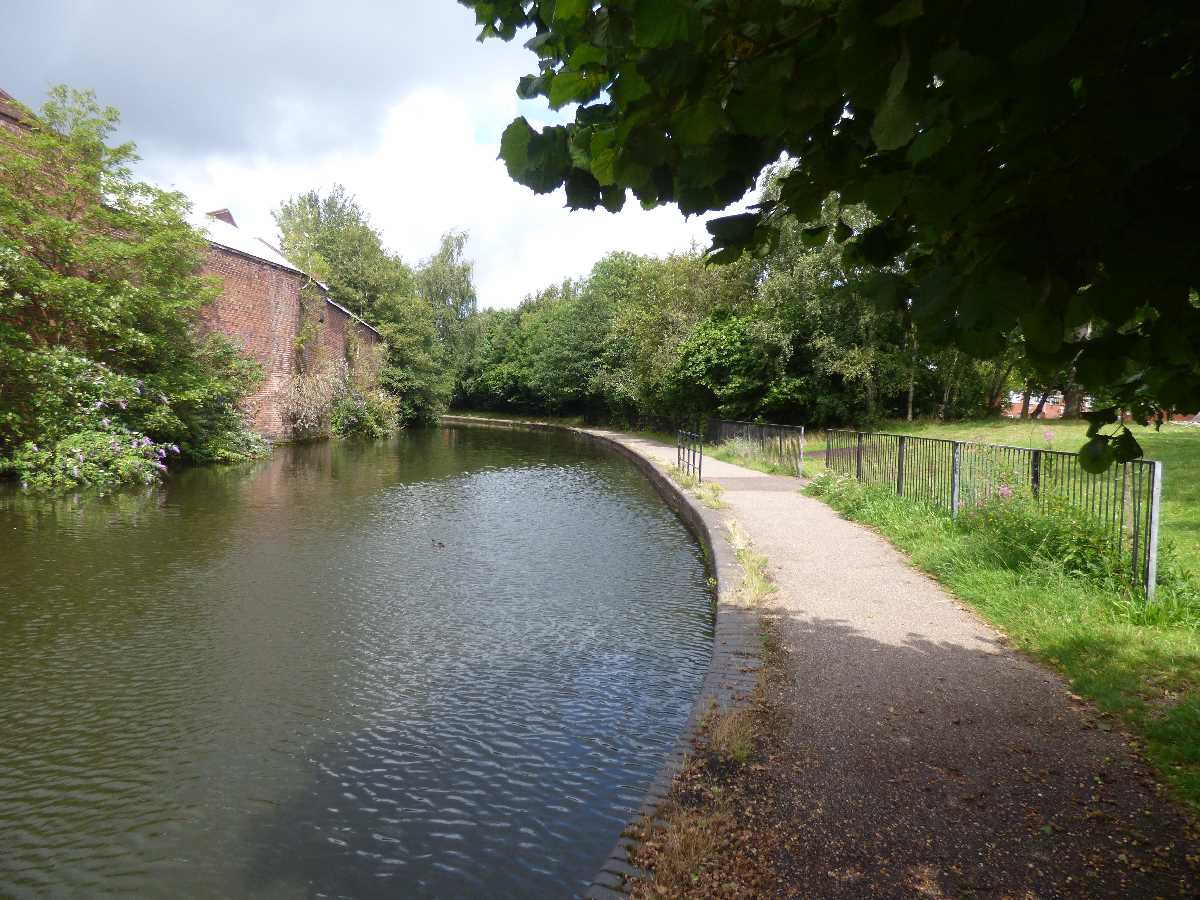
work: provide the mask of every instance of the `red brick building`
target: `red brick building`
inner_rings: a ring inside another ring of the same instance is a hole
[[[292,435],[280,412],[276,396],[300,373],[301,357],[300,338],[306,319],[317,326],[312,341],[328,359],[344,359],[353,340],[368,348],[382,347],[382,338],[377,330],[331,299],[323,286],[284,258],[276,248],[239,230],[228,210],[212,212],[200,226],[206,231],[210,246],[202,272],[222,279],[223,293],[202,311],[203,327],[228,335],[265,368],[265,380],[247,404],[255,430],[270,440],[288,440]],[[318,310],[304,308],[301,292],[307,283],[321,297]]]

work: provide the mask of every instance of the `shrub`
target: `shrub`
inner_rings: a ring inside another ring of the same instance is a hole
[[[398,406],[395,399],[379,390],[352,390],[333,403],[331,418],[332,430],[340,436],[360,436],[375,439],[387,436],[397,424]]]
[[[70,435],[46,447],[28,441],[18,449],[7,465],[25,488],[44,492],[60,492],[86,486],[105,487],[121,484],[149,484],[159,480],[167,468],[166,459],[180,451],[177,446],[156,443],[146,436],[135,433],[121,426],[113,426],[103,430],[87,430]]]

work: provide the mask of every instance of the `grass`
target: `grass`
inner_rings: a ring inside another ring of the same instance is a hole
[[[1149,605],[1129,590],[1089,542],[1087,526],[1023,512],[1021,506],[953,523],[945,513],[898,498],[886,488],[862,486],[852,479],[825,476],[806,488],[850,519],[873,527],[908,554],[917,567],[929,573],[1007,634],[1013,644],[1065,674],[1075,692],[1093,702],[1138,738],[1151,762],[1193,812],[1200,812],[1200,588],[1181,571],[1167,572],[1154,602]]]
[[[1163,462],[1163,483],[1161,533],[1174,547],[1175,551],[1193,573],[1200,577],[1200,428],[1167,424],[1160,431],[1136,425],[1130,426],[1148,458]],[[1074,451],[1085,443],[1086,422],[1052,420],[1043,421],[987,419],[961,422],[891,422],[875,430],[921,436]]]
[[[670,466],[667,470],[670,477],[707,507],[714,509],[719,509],[725,506],[722,499],[723,489],[720,484],[713,482],[700,482],[693,475],[675,466]]]
[[[703,450],[707,456],[747,468],[773,475],[795,475],[792,466],[779,463],[768,455],[763,453],[755,442],[735,439],[719,444],[706,445]],[[808,464],[806,459],[805,469],[807,472]]]

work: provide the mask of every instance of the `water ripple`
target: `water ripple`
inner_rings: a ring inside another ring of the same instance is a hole
[[[629,463],[569,439],[540,434],[447,428],[372,446],[333,444],[281,449],[270,462],[248,469],[186,472],[166,490],[49,505],[0,496],[0,585],[0,895],[296,896],[564,896],[585,885],[685,720],[711,647],[711,617],[701,552]]]

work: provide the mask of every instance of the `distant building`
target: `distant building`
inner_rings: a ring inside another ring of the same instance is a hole
[[[307,320],[317,327],[308,337],[314,347],[331,359],[344,359],[355,338],[368,348],[382,348],[383,339],[376,329],[331,299],[325,287],[283,257],[276,247],[239,229],[228,209],[210,212],[200,227],[206,232],[210,247],[202,271],[221,279],[224,287],[220,296],[201,311],[203,327],[227,335],[263,366],[266,375],[259,389],[247,402],[254,429],[271,441],[289,440],[290,428],[280,412],[277,396],[300,372],[305,353],[301,346],[301,334]],[[304,309],[301,293],[306,284],[320,298],[316,309]]]

